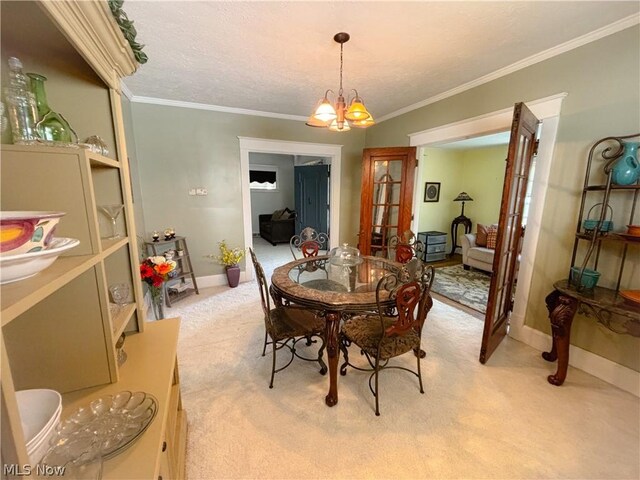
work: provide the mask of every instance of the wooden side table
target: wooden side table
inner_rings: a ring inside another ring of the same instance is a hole
[[[198,287],[190,259],[186,238],[181,236],[177,236],[168,240],[160,240],[156,242],[145,241],[145,245],[148,255],[162,255],[169,250],[174,250],[176,253],[172,259],[176,262],[180,270],[179,274],[166,282],[163,286],[164,295],[166,306],[171,308],[172,304],[194,293],[199,294]],[[187,279],[190,279],[192,286],[187,283]],[[171,289],[178,285],[175,291]],[[181,251],[182,255],[177,254]]]
[[[472,221],[467,216],[461,215],[453,219],[451,228],[452,242],[452,246],[451,255],[454,254],[457,247],[462,247],[457,243],[458,241],[457,231],[459,225],[464,225],[464,233],[467,234],[471,232],[472,226]]]

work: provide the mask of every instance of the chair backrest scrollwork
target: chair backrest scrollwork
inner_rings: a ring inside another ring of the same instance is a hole
[[[415,257],[422,258],[424,251],[424,243],[418,239],[411,230],[407,230],[401,236],[395,235],[390,238],[388,244],[388,258],[397,262],[404,264],[406,263]]]
[[[386,336],[401,336],[413,329],[419,336],[428,313],[432,307],[433,303],[430,292],[434,276],[434,268],[423,264],[419,259],[413,259],[399,272],[390,274],[382,278],[378,283],[376,290],[376,298],[380,320]],[[390,300],[394,300],[394,306],[392,312],[396,318],[392,325],[385,327],[384,316],[389,313],[389,309],[383,306]]]
[[[299,235],[294,235],[290,240],[290,249],[294,259],[314,257],[318,256],[320,251],[327,251],[328,249],[329,239],[326,233],[319,233],[311,227],[306,227],[301,231]]]

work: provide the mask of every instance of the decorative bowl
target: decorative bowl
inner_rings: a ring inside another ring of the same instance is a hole
[[[640,225],[627,225],[627,232],[625,232],[629,235],[636,236],[640,236]]]
[[[626,290],[622,291],[619,291],[619,295],[628,303],[637,307],[638,306],[640,305],[640,290]]]
[[[28,278],[35,275],[51,265],[58,257],[61,253],[77,246],[80,242],[79,240],[70,238],[54,238],[47,249],[39,251],[14,255],[0,255],[0,284],[10,283]]]
[[[598,224],[599,220],[591,219],[583,220],[583,228],[587,234],[591,232],[591,231],[595,230]],[[603,220],[600,226],[599,231],[603,233],[611,231],[613,228],[613,222],[609,220]]]
[[[570,279],[571,283],[575,286],[582,287],[588,289],[593,289],[597,284],[600,276],[600,272],[590,269],[585,268],[583,272],[580,267],[572,267],[570,271]],[[580,282],[578,285],[578,278]]]
[[[40,251],[46,249],[50,244],[56,229],[58,223],[65,212],[25,211],[4,211],[0,213],[0,252],[10,252],[13,254],[17,254]]]

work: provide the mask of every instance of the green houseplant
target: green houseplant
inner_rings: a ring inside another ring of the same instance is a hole
[[[214,259],[220,264],[225,266],[226,273],[229,286],[233,288],[237,286],[239,282],[240,273],[239,262],[245,257],[245,250],[240,248],[229,248],[227,245],[225,240],[218,242],[220,254],[218,255],[208,255],[208,257]]]

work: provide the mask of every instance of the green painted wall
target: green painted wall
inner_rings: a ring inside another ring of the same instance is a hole
[[[217,253],[217,242],[224,239],[232,246],[244,247],[239,143],[238,136],[342,145],[342,172],[331,172],[341,176],[340,242],[356,243],[359,219],[359,198],[361,161],[365,132],[360,130],[338,134],[325,130],[307,127],[303,122],[139,103],[134,102],[131,106],[141,190],[144,201],[144,231],[139,232],[149,238],[151,232],[171,226],[180,234],[187,237],[196,275],[201,276],[223,273],[223,268],[203,256],[210,253]],[[208,196],[188,196],[188,189],[198,187],[208,188]]]
[[[562,92],[569,93],[563,103],[556,146],[552,162],[550,183],[548,187],[525,324],[550,334],[544,299],[555,281],[566,277],[569,266],[588,150],[595,141],[606,136],[637,133],[640,129],[640,27],[635,26],[467,91],[384,122],[367,130],[366,145],[370,147],[408,145],[408,134],[507,108],[517,102],[542,98]],[[637,338],[615,334],[598,325],[594,319],[579,316],[574,320],[571,340],[573,344],[640,372],[640,358]],[[640,256],[635,246],[624,275],[629,288],[640,288]]]

